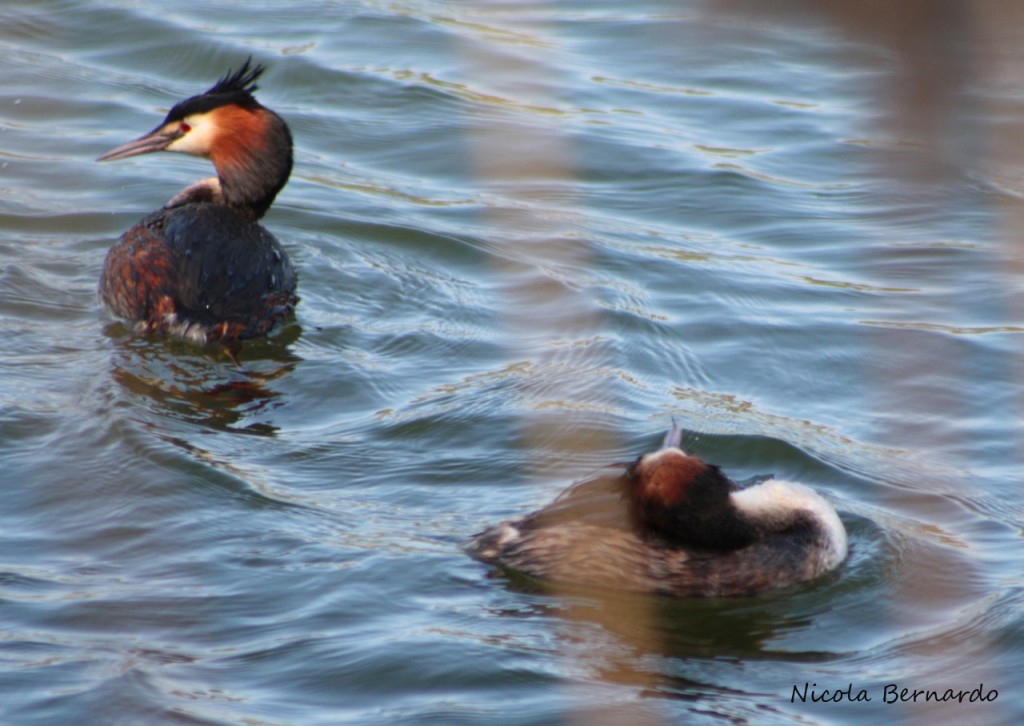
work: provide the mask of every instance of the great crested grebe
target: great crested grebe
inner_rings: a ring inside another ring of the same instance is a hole
[[[813,579],[837,567],[847,555],[847,534],[833,507],[814,491],[801,484],[772,479],[741,489],[716,467],[680,449],[682,431],[674,424],[659,450],[640,456],[621,476],[589,480],[571,487],[547,507],[521,518],[502,522],[474,536],[464,547],[470,555],[486,563],[555,583],[619,589],[684,597],[747,596]]]
[[[131,322],[138,332],[162,332],[200,342],[233,342],[265,334],[293,312],[296,301],[296,276],[287,254],[278,241],[258,223],[288,179],[292,168],[292,136],[284,120],[253,98],[264,66],[251,66],[251,57],[235,72],[230,71],[206,92],[178,103],[152,132],[101,155],[97,161],[115,160],[158,151],[172,151],[210,158],[218,175],[188,186],[161,208],[131,227],[107,253],[99,287],[100,297],[116,316]]]

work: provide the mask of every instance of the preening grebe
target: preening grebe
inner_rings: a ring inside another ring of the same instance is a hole
[[[115,160],[157,151],[181,152],[211,159],[218,175],[187,187],[164,206],[129,229],[107,254],[99,288],[101,298],[116,316],[133,322],[137,331],[165,332],[200,342],[221,341],[228,343],[265,334],[293,311],[296,301],[296,277],[289,258],[277,240],[258,223],[288,179],[292,166],[292,138],[285,121],[253,98],[263,66],[250,67],[250,59],[236,72],[229,72],[207,91],[174,105],[161,124],[150,133],[101,155],[97,161]]]
[[[466,545],[467,552],[481,561],[556,583],[630,590],[687,597],[750,595],[814,578],[839,566],[847,554],[847,534],[833,507],[812,490],[800,484],[772,479],[741,489],[714,466],[681,451],[681,431],[675,424],[659,450],[643,455],[620,477],[589,480],[570,488],[546,508],[521,518],[502,522],[474,536]]]

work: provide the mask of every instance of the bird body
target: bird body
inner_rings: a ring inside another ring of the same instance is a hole
[[[117,316],[134,322],[138,332],[162,332],[201,343],[238,340],[265,335],[290,315],[295,303],[296,276],[290,260],[278,241],[259,224],[221,204],[193,202],[158,210],[133,226],[107,254],[100,284],[101,296]]]
[[[743,488],[730,481],[718,468],[680,450],[681,433],[675,426],[661,449],[641,456],[620,476],[591,479],[571,487],[547,507],[523,517],[499,523],[474,536],[465,546],[470,556],[492,565],[556,584],[618,589],[680,597],[702,597],[750,595],[811,580],[838,567],[847,554],[847,534],[833,507],[814,491],[798,483],[771,479]]]

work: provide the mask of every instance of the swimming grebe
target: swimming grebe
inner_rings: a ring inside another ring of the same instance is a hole
[[[562,584],[621,589],[686,597],[738,596],[753,594],[810,580],[839,566],[847,554],[847,534],[833,507],[811,489],[800,484],[772,479],[741,489],[714,466],[680,449],[682,432],[675,424],[659,450],[641,456],[619,477],[589,480],[570,488],[546,508],[521,518],[502,522],[474,536],[465,546],[468,553],[481,561],[544,580]]]
[[[252,97],[264,66],[250,67],[251,58],[236,72],[229,72],[207,91],[176,104],[160,125],[148,134],[101,155],[97,161],[115,160],[158,151],[180,152],[210,158],[218,175],[187,187],[161,208],[130,228],[107,254],[99,288],[101,298],[116,316],[131,321],[138,332],[163,332],[200,342],[219,341],[227,343],[266,334],[279,322],[291,314],[296,303],[296,276],[287,254],[276,239],[258,223],[288,179],[292,168],[292,138],[285,121]]]

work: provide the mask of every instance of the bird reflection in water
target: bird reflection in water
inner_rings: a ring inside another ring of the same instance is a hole
[[[299,335],[298,325],[287,327],[271,340],[247,346],[244,366],[229,365],[215,357],[197,354],[184,343],[155,346],[146,337],[124,336],[116,339],[112,376],[122,390],[136,400],[144,401],[144,407],[158,416],[152,417],[154,426],[164,426],[166,417],[220,430],[261,435],[274,435],[278,427],[266,422],[266,414],[283,405],[282,393],[274,384],[290,375],[301,360],[288,347]]]

